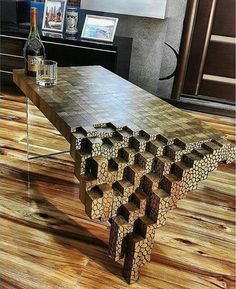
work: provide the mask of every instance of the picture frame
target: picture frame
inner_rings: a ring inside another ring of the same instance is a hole
[[[87,14],[85,20],[81,36],[81,38],[99,41],[109,42],[113,42],[119,18],[108,17],[104,16],[92,15]]]
[[[56,38],[63,39],[63,33],[52,32],[48,31],[42,31],[42,36],[51,37],[52,38]]]
[[[42,30],[45,30],[55,32],[63,32],[64,27],[64,23],[66,8],[67,0],[45,0],[44,13],[43,15]]]

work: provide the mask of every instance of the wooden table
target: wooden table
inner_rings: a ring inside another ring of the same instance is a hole
[[[220,161],[229,163],[234,160],[235,148],[228,142],[223,134],[204,124],[187,114],[101,67],[97,66],[58,68],[58,85],[51,88],[39,88],[35,83],[35,79],[25,76],[23,70],[14,70],[14,81],[24,93],[42,112],[68,141],[71,146],[71,154],[75,161],[75,174],[80,182],[79,196],[85,207],[86,212],[92,219],[109,220],[111,224],[109,247],[109,255],[116,261],[125,257],[123,272],[125,279],[130,283],[135,282],[139,276],[139,270],[146,262],[150,261],[156,228],[165,224],[167,213],[177,205],[177,201],[186,197],[187,192],[196,189],[199,181],[207,179],[208,173],[216,169]]]

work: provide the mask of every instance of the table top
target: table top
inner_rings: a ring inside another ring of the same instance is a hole
[[[118,129],[122,127],[128,127],[132,132],[137,133],[144,131],[150,135],[160,135],[165,139],[170,142],[177,138],[186,144],[224,137],[224,135],[207,125],[197,120],[188,114],[162,100],[100,66],[85,66],[81,67],[62,67],[58,68],[58,83],[55,87],[39,88],[36,84],[34,78],[26,76],[23,70],[14,70],[13,79],[18,86],[44,114],[69,142],[72,133],[81,129],[94,136],[99,133],[99,127],[105,127],[108,123]]]

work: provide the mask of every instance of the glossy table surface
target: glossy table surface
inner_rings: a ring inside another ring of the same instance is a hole
[[[55,87],[49,88],[39,88],[35,83],[35,79],[25,76],[23,70],[14,70],[14,81],[21,89],[45,115],[66,139],[70,141],[70,133],[75,131],[81,127],[85,128],[87,132],[94,132],[95,128],[105,124],[110,123],[116,127],[128,126],[132,131],[139,131],[144,130],[153,134],[158,134],[171,141],[176,138],[182,140],[186,144],[224,136],[209,126],[206,125],[187,114],[131,83],[105,69],[100,66],[85,66],[83,67],[78,67],[58,68],[58,83]]]

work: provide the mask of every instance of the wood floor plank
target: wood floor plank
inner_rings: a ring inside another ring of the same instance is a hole
[[[151,262],[142,268],[140,281],[128,286],[122,277],[122,267],[120,262],[114,263],[107,255],[109,224],[90,220],[85,213],[83,204],[79,201],[78,194],[79,184],[73,173],[73,161],[69,154],[34,160],[26,161],[25,98],[19,94],[9,91],[0,95],[0,288],[7,289],[117,289],[153,289],[231,289],[235,288],[235,248],[234,244],[235,228],[235,165],[221,164],[217,171],[211,173],[208,180],[201,182],[198,189],[188,194],[186,199],[179,201],[177,209],[169,213],[166,226],[157,230]],[[54,128],[32,107],[34,114],[31,128],[33,139],[32,151],[35,156],[49,151],[42,147],[50,143],[55,151],[65,149],[67,144],[56,132]],[[227,133],[233,142],[235,138],[233,119],[191,112],[196,117]]]

